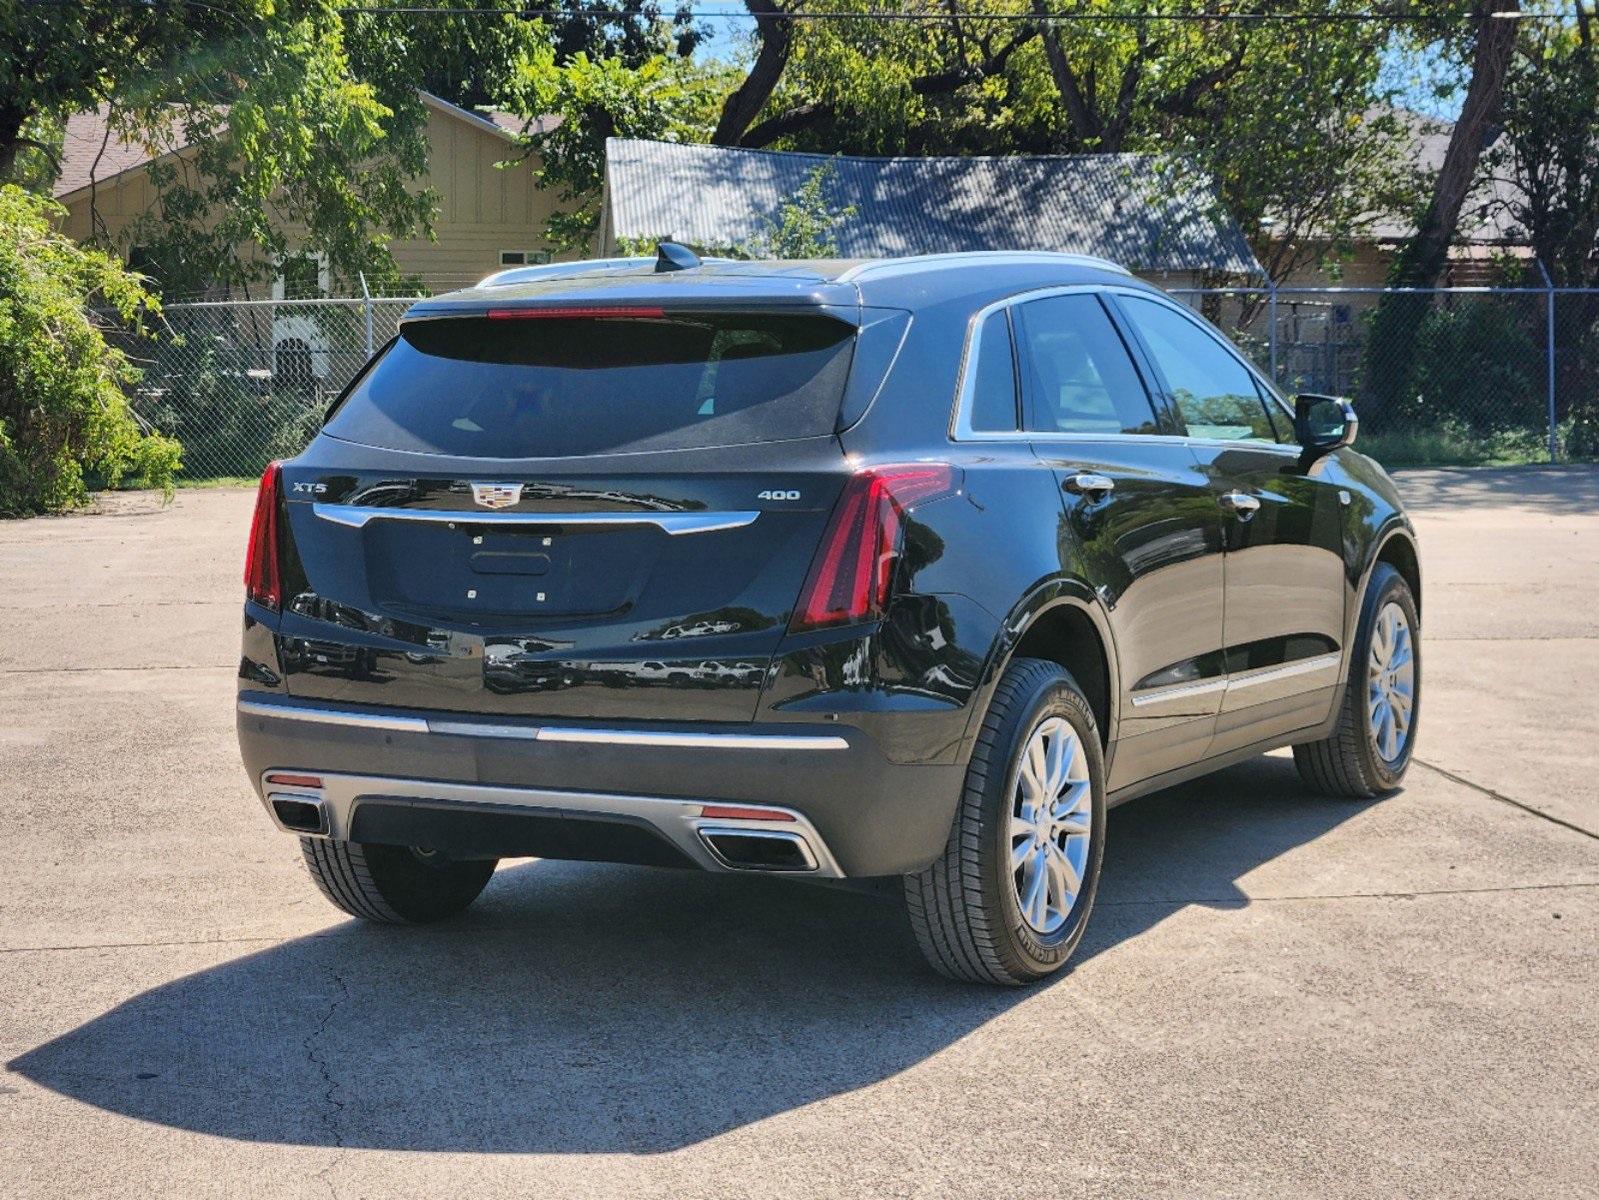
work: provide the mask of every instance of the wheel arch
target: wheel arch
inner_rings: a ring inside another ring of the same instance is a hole
[[[1422,613],[1422,583],[1418,548],[1413,536],[1406,527],[1396,525],[1387,534],[1381,542],[1371,564],[1368,566],[1361,590],[1362,603],[1373,572],[1377,564],[1383,563],[1394,567],[1406,581],[1413,595],[1418,616]]]
[[[1035,589],[1009,614],[990,650],[979,695],[967,733],[967,750],[991,703],[997,683],[1012,660],[1018,657],[1035,657],[1055,662],[1072,674],[1088,700],[1106,750],[1115,742],[1120,684],[1113,637],[1097,597],[1085,583],[1073,580],[1054,580]]]

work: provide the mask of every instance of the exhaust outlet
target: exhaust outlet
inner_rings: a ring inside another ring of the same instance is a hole
[[[698,831],[702,840],[719,862],[733,870],[772,872],[803,872],[817,870],[817,861],[808,842],[801,834],[783,831],[771,831],[742,828],[702,828]]]
[[[324,808],[320,800],[304,796],[270,795],[269,801],[274,815],[279,824],[288,831],[309,834],[323,834],[327,832],[327,828]]]

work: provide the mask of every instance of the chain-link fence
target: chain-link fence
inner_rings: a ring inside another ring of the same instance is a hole
[[[1599,458],[1599,291],[1545,288],[1468,288],[1414,289],[1284,288],[1218,290],[1172,289],[1172,295],[1208,315],[1289,393],[1321,393],[1352,397],[1361,416],[1360,447],[1390,463],[1515,463]]]
[[[1396,292],[1375,288],[1172,289],[1171,295],[1208,315],[1286,390],[1352,396],[1362,417],[1361,448],[1389,463],[1487,463],[1599,458],[1599,291],[1527,289],[1448,289]],[[391,337],[412,298],[171,303],[155,340],[114,335],[144,369],[133,400],[140,420],[182,442],[184,478],[256,477],[270,459],[296,454],[316,431],[329,404],[375,351]]]
[[[167,304],[151,338],[119,332],[112,337],[143,370],[132,397],[136,415],[147,426],[179,440],[183,447],[183,478],[257,477],[271,459],[296,455],[320,426],[328,406],[371,356],[395,333],[399,319],[415,298],[377,298],[366,300],[235,301]]]

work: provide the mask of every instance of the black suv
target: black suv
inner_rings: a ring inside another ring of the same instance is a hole
[[[1373,797],[1400,783],[1416,738],[1420,580],[1414,532],[1384,471],[1351,449],[1356,417],[1342,400],[1302,395],[1293,407],[1205,321],[1111,263],[1069,255],[993,253],[863,262],[717,263],[665,245],[659,257],[516,270],[412,307],[393,340],[349,387],[305,453],[265,472],[251,535],[237,725],[246,768],[278,825],[300,836],[309,870],[334,905],[372,921],[427,922],[465,909],[504,857],[539,856],[850,881],[901,876],[916,937],[936,968],[958,978],[1017,984],[1054,972],[1081,938],[1095,893],[1108,806],[1286,744],[1311,784],[1341,796]]]

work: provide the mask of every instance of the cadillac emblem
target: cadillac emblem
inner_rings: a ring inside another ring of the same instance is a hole
[[[518,504],[524,487],[521,483],[485,483],[473,482],[471,488],[475,503],[488,509],[502,509]]]

